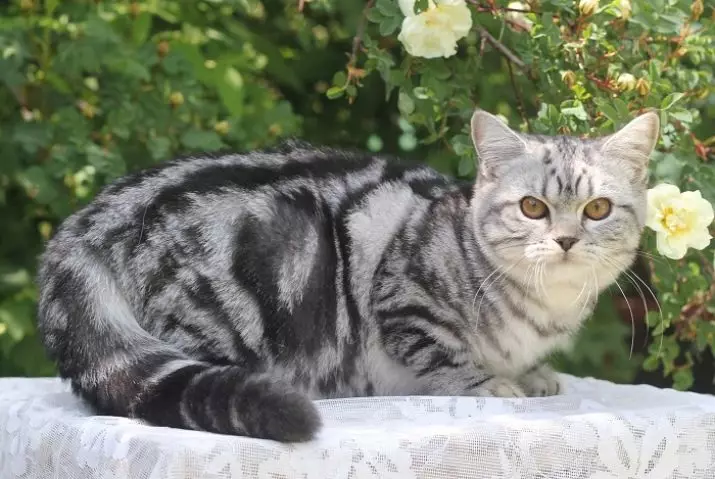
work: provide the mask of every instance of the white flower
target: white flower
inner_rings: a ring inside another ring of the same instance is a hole
[[[687,191],[681,193],[678,187],[670,184],[660,184],[648,191],[647,199],[648,203],[646,225],[657,233],[657,249],[663,255],[673,259],[680,259],[684,257],[689,247],[701,250],[708,246],[712,237],[707,230],[714,218],[713,206],[703,198],[699,191]]]
[[[533,22],[529,20],[523,12],[513,11],[508,11],[505,16],[509,26],[512,30],[523,30],[527,32],[531,31],[533,24]],[[519,2],[512,2],[508,4],[507,8],[517,10],[529,10],[529,7]]]
[[[464,0],[429,0],[428,8],[419,14],[414,13],[415,0],[399,0],[400,7],[405,17],[398,38],[410,55],[427,58],[449,57],[455,54],[457,49],[457,41],[466,36],[472,27],[471,13]]]

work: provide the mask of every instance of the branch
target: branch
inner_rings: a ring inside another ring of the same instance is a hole
[[[369,0],[366,4],[363,10],[360,21],[357,28],[356,34],[353,39],[351,55],[348,64],[348,75],[357,63],[357,55],[362,43],[362,39],[367,23],[367,13],[373,5],[375,0]]]
[[[508,48],[502,43],[491,35],[484,27],[478,26],[477,28],[482,38],[484,38],[495,48],[512,63],[521,69],[521,70],[528,71],[528,68],[526,64]]]
[[[530,122],[526,113],[525,105],[521,93],[517,87],[514,74],[513,69],[511,62],[507,62],[508,69],[511,83],[513,89],[517,100],[518,109],[523,120],[527,126],[527,130],[530,134],[532,130]]]
[[[493,5],[486,5],[476,0],[467,0],[468,2],[476,7],[478,12],[489,12],[493,13],[498,11],[503,12],[529,13],[534,13],[538,15],[540,12],[527,9],[516,8],[504,7]]]

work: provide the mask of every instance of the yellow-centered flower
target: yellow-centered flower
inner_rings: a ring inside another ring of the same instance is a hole
[[[427,9],[418,14],[414,13],[415,0],[399,0],[399,5],[405,17],[398,38],[410,55],[425,58],[450,57],[457,52],[457,41],[466,36],[472,27],[472,20],[471,13],[464,0],[429,0]]]
[[[657,249],[663,255],[673,259],[682,259],[690,246],[699,250],[706,248],[710,243],[711,239],[708,229],[714,218],[713,206],[704,199],[699,191],[691,191],[681,192],[677,186],[666,184],[660,184],[648,191],[647,200],[648,204],[646,221],[646,225],[657,233]]]

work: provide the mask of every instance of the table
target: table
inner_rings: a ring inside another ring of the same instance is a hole
[[[623,386],[592,379],[582,379],[564,375],[565,393],[557,397],[522,399],[432,397],[363,398],[317,401],[326,425],[317,439],[307,444],[286,445],[268,441],[157,427],[124,418],[95,416],[58,378],[27,379],[21,378],[0,379],[0,478],[49,479],[130,478],[134,479],[373,478],[541,478],[558,479],[585,478],[715,478],[715,397],[658,389],[648,386]]]

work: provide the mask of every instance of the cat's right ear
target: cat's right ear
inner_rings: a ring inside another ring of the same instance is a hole
[[[471,120],[471,133],[473,143],[479,158],[479,171],[481,176],[492,178],[498,174],[499,166],[504,164],[524,154],[526,147],[526,143],[517,133],[512,130],[499,118],[478,108],[474,113]]]

